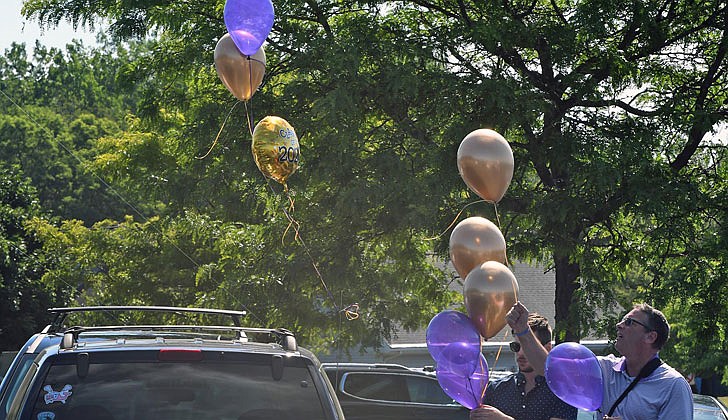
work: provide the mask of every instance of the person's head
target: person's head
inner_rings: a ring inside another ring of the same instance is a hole
[[[650,351],[656,351],[661,349],[669,338],[670,327],[663,313],[647,304],[643,303],[635,305],[631,311],[617,324],[618,333],[616,346],[618,351],[623,354],[643,348]]]
[[[531,312],[529,315],[528,322],[529,327],[541,344],[545,347],[547,351],[551,351],[552,330],[547,319],[543,316],[535,312]],[[511,349],[515,353],[516,361],[521,372],[533,372],[534,370],[521,349],[519,337],[515,336],[515,332],[512,331],[515,339],[510,345]]]

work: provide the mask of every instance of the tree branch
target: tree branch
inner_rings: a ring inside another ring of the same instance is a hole
[[[694,119],[689,133],[688,142],[680,153],[670,165],[672,169],[678,171],[687,165],[687,164],[696,151],[704,136],[712,127],[710,116],[705,114],[705,106],[710,88],[717,79],[718,72],[726,57],[726,53],[728,49],[728,33],[724,30],[723,35],[714,59],[710,66],[708,71],[701,81],[699,92],[695,102]]]

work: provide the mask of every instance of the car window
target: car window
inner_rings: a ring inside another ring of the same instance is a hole
[[[411,401],[414,402],[441,404],[454,404],[454,400],[443,391],[436,379],[418,376],[407,376],[407,383],[410,393]]]
[[[436,379],[418,375],[373,373],[357,372],[350,372],[343,377],[343,392],[356,397],[375,400],[403,402],[412,402],[436,404],[453,404],[453,400],[443,392]]]
[[[8,384],[2,384],[7,391],[2,396],[2,405],[0,408],[0,418],[5,418],[5,416],[8,412],[13,399],[17,393],[20,385],[26,374],[33,364],[35,356],[34,354],[27,354],[22,356],[22,358],[19,362],[18,366],[12,372],[8,372],[7,375]]]
[[[696,407],[694,410],[694,415],[693,420],[725,420],[726,418],[719,409],[718,410],[701,407],[700,408]]]
[[[40,385],[35,386],[35,402],[30,419],[42,419],[108,420],[117,419],[156,420],[171,418],[182,420],[189,419],[241,420],[246,419],[324,419],[325,415],[314,383],[307,365],[285,366],[281,379],[274,378],[270,364],[214,361],[194,362],[126,362],[91,363],[84,378],[79,376],[76,364],[58,363],[51,366]]]
[[[710,406],[696,403],[694,406],[694,420],[725,420],[726,418],[719,408],[714,406]]]
[[[694,420],[726,420],[726,416],[720,406],[721,405],[719,401],[709,396],[697,395],[693,395],[694,403]]]

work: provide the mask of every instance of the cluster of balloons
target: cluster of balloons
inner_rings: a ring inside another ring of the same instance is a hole
[[[473,324],[467,316],[457,311],[447,310],[436,315],[430,322],[426,331],[426,341],[428,350],[433,358],[437,363],[437,378],[440,385],[447,394],[464,406],[471,409],[479,406],[489,379],[488,366],[485,358],[481,352],[481,337]]]
[[[499,332],[506,324],[505,315],[517,300],[518,286],[515,276],[506,265],[507,261],[505,240],[499,228],[489,220],[481,217],[470,217],[457,224],[450,237],[450,258],[458,274],[465,280],[463,293],[465,305],[472,321],[485,339],[489,339]],[[509,144],[499,133],[490,129],[477,129],[468,134],[462,141],[458,149],[457,158],[458,171],[467,186],[486,201],[496,203],[501,200],[509,186],[513,176],[514,164],[513,154]]]
[[[228,32],[217,43],[214,55],[215,66],[219,77],[228,90],[237,98],[242,101],[247,101],[252,97],[262,82],[266,66],[265,55],[262,46],[272,28],[274,19],[274,9],[270,0],[227,0],[224,9],[224,19]]]
[[[514,275],[506,265],[506,250],[505,239],[497,226],[486,218],[480,217],[470,217],[460,222],[451,233],[449,247],[451,260],[458,274],[465,279],[463,291],[464,301],[470,317],[480,333],[486,339],[493,337],[506,325],[505,316],[517,300],[518,284]]]
[[[507,265],[505,240],[500,230],[494,223],[483,217],[470,217],[459,223],[451,233],[449,246],[451,260],[460,277],[464,279],[463,296],[468,315],[453,311],[444,311],[435,316],[428,326],[426,339],[429,352],[437,364],[437,378],[446,393],[464,406],[472,409],[480,405],[488,379],[488,367],[481,350],[481,340],[492,338],[506,325],[505,316],[518,299],[518,283]],[[458,150],[457,159],[458,169],[467,186],[486,201],[497,203],[504,195],[512,178],[514,165],[512,152],[509,145],[501,135],[490,129],[480,129],[472,132],[463,139]]]
[[[214,54],[215,68],[220,79],[228,90],[238,99],[242,101],[250,100],[261,84],[265,73],[266,57],[262,46],[273,26],[274,18],[274,8],[270,0],[227,0],[224,9],[224,21],[228,32],[217,43]],[[300,157],[300,148],[297,136],[292,126],[282,118],[274,116],[268,116],[257,123],[253,131],[252,152],[256,164],[265,176],[285,185],[287,178],[298,169]]]
[[[426,339],[429,352],[437,363],[437,377],[444,391],[464,406],[472,409],[480,405],[488,380],[488,367],[481,351],[481,338],[488,339],[496,335],[506,324],[505,316],[518,299],[518,284],[514,275],[507,266],[505,239],[497,226],[484,217],[470,217],[459,223],[451,233],[449,247],[451,260],[457,272],[464,280],[463,296],[468,315],[453,311],[443,311],[434,317],[428,326]],[[461,142],[457,155],[458,170],[466,185],[484,200],[496,204],[502,199],[512,180],[514,163],[512,151],[507,141],[498,133],[489,129],[478,129],[467,135]],[[554,394],[572,406],[593,411],[601,406],[604,383],[598,359],[589,349],[578,343],[563,343],[554,347],[547,358],[545,369],[546,382]]]

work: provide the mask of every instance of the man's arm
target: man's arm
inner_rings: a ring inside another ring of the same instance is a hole
[[[528,321],[529,311],[520,301],[515,303],[506,316],[506,320],[511,328],[516,334],[525,331],[524,335],[518,337],[524,353],[530,364],[538,375],[545,375],[545,365],[548,352],[539,341],[528,325]]]
[[[681,377],[672,379],[670,384],[666,385],[665,391],[669,396],[658,414],[658,419],[693,419],[693,406],[692,391],[687,381]]]

